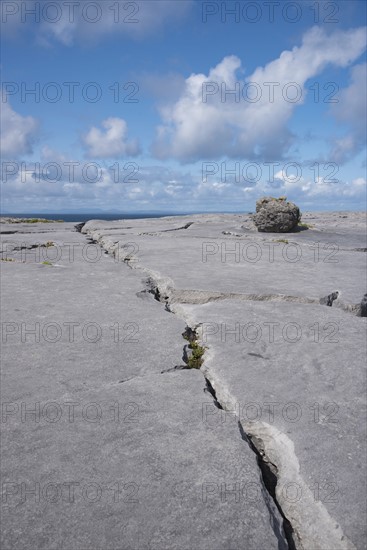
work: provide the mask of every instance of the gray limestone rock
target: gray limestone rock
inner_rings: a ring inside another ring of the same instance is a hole
[[[275,492],[281,508],[293,527],[296,549],[363,549],[366,538],[365,514],[366,474],[365,456],[366,426],[365,404],[366,388],[365,374],[366,356],[364,346],[366,330],[366,320],[338,309],[312,304],[253,302],[241,302],[234,299],[200,305],[179,306],[189,322],[200,328],[202,342],[209,350],[205,357],[203,371],[216,392],[216,396],[223,409],[211,415],[211,422],[220,424],[236,415],[266,463],[272,465],[277,481]]]
[[[286,201],[286,198],[282,197],[278,199],[270,197],[263,197],[256,202],[256,213],[253,217],[253,220],[259,232],[277,232],[281,233],[288,232],[295,228],[300,220],[301,216],[299,208],[294,203]]]
[[[221,424],[236,415],[257,452],[262,466],[268,469],[268,490],[274,494],[281,509],[291,525],[296,548],[302,550],[313,548],[364,549],[364,496],[366,487],[365,450],[365,319],[361,319],[361,297],[366,292],[364,282],[366,245],[365,214],[351,213],[341,219],[339,212],[305,214],[308,230],[294,232],[291,239],[278,239],[276,233],[260,234],[251,225],[249,216],[222,215],[190,216],[182,219],[140,220],[129,223],[129,235],[124,234],[126,222],[89,222],[82,230],[112,252],[126,241],[134,242],[134,261],[128,265],[149,277],[160,295],[167,296],[170,309],[198,333],[206,332],[203,370],[220,407],[210,415],[210,422]],[[184,230],[185,220],[195,222]]]
[[[361,317],[367,317],[367,294],[365,294],[361,302],[360,307],[360,313]]]
[[[7,550],[49,549],[96,550],[165,550],[256,549],[287,550],[280,514],[265,488],[254,452],[242,437],[236,420],[221,426],[211,425],[203,412],[216,409],[202,373],[197,370],[176,370],[175,366],[182,365],[185,321],[167,311],[149,292],[140,297],[144,286],[141,273],[105,254],[99,244],[90,242],[69,223],[62,229],[55,224],[45,233],[45,227],[34,223],[31,228],[18,224],[19,234],[4,234],[2,270],[2,461],[2,512],[1,547]],[[54,242],[53,246],[32,248],[35,243]]]
[[[76,231],[73,224],[1,224],[2,241],[3,401],[3,548],[41,548],[154,550],[223,548],[227,550],[282,549],[314,549],[363,550],[365,546],[364,515],[366,479],[365,448],[365,264],[366,250],[365,215],[357,212],[342,213],[305,213],[309,228],[282,239],[275,233],[259,233],[248,215],[214,214],[139,220],[90,221]],[[190,349],[184,335],[196,334],[206,353],[200,370],[184,368]]]

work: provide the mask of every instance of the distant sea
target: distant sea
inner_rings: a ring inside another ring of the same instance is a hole
[[[158,218],[168,216],[175,216],[188,215],[185,213],[113,213],[96,212],[88,213],[50,213],[44,212],[42,213],[1,213],[0,216],[4,217],[25,218],[43,218],[51,220],[62,220],[65,222],[85,222],[94,219],[106,220],[110,221],[112,220],[129,219]]]
[[[0,213],[0,217],[29,218],[43,218],[53,220],[62,220],[65,222],[85,222],[89,220],[96,219],[111,221],[111,220],[130,219],[155,218],[159,218],[167,216],[179,216],[196,214],[200,214],[200,212],[194,212],[170,213],[172,212],[158,213],[146,212],[138,213],[107,213],[101,212],[65,213],[50,213],[44,212],[42,213]],[[233,212],[232,213],[243,214],[246,212]],[[206,212],[210,214],[215,212]]]

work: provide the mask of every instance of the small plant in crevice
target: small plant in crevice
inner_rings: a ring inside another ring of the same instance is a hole
[[[42,265],[52,266],[54,265],[50,262],[48,261],[44,261],[43,260]]]
[[[276,242],[288,244],[290,242],[286,239],[277,239],[273,242]]]
[[[186,349],[185,352],[184,359],[189,369],[200,369],[203,363],[203,357],[206,348],[202,346],[198,343],[197,338],[196,332],[189,327],[186,327],[185,331],[182,335],[189,343],[187,346],[189,352],[188,354]]]
[[[199,369],[202,365],[203,361],[203,356],[205,352],[205,348],[201,346],[196,342],[191,342],[188,347],[192,350],[192,354],[188,359],[188,367],[191,368]]]

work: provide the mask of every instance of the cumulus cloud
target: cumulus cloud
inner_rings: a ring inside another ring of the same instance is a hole
[[[281,173],[275,174],[275,182],[270,182],[263,179],[254,185],[249,185],[245,182],[241,185],[229,182],[224,183],[220,181],[208,182],[200,182],[192,192],[198,205],[204,205],[204,209],[231,210],[236,210],[241,207],[245,210],[254,208],[257,199],[262,196],[285,196],[290,200],[301,206],[306,205],[309,210],[319,210],[321,206],[328,208],[341,209],[356,209],[366,202],[366,179],[362,177],[346,180],[340,180],[335,183],[326,178],[320,177],[315,178],[311,177],[292,178],[291,174],[286,175]]]
[[[349,160],[359,153],[366,144],[366,123],[367,111],[366,107],[367,85],[367,63],[354,66],[351,71],[351,80],[350,85],[341,91],[339,95],[339,101],[332,108],[332,113],[337,120],[347,126],[349,132],[344,135],[340,138],[334,141],[330,156],[331,160],[340,164]]]
[[[142,166],[134,175],[129,167],[125,171],[121,165],[121,177],[116,180],[114,171],[105,163],[92,163],[74,159],[45,147],[42,152],[42,162],[13,163],[17,170],[11,169],[1,180],[1,186],[3,207],[10,211],[19,211],[19,206],[31,209],[42,209],[46,208],[64,210],[83,208],[90,208],[92,212],[97,209],[129,211],[148,210],[161,208],[167,211],[191,209],[195,206],[194,202],[188,206],[192,196],[191,190],[198,185],[192,175],[163,166]],[[96,165],[89,169],[90,164]]]
[[[362,177],[355,178],[351,180],[343,181],[339,181],[336,183],[332,183],[324,178],[320,177],[315,181],[311,180],[302,183],[301,187],[304,198],[314,198],[321,197],[333,199],[338,196],[340,199],[351,198],[359,198],[363,200],[366,196],[366,179]]]
[[[88,161],[76,160],[45,147],[42,152],[41,162],[18,163],[16,171],[11,170],[8,176],[1,181],[3,205],[8,211],[18,211],[19,205],[36,210],[40,208],[65,209],[90,208],[91,212],[97,209],[129,211],[152,210],[174,211],[195,211],[252,210],[257,199],[263,195],[286,195],[288,199],[312,209],[319,209],[321,204],[333,205],[335,209],[359,208],[366,198],[366,179],[361,176],[344,180],[334,180],[328,176],[318,177],[311,171],[303,170],[302,173],[296,170],[283,168],[274,172],[274,177],[268,178],[269,172],[263,168],[261,177],[257,178],[254,170],[246,181],[242,176],[239,181],[232,177],[221,178],[219,164],[217,173],[205,179],[198,165],[186,169],[157,165],[140,166],[133,176],[128,168],[116,182],[114,170],[106,162],[92,163]]]
[[[139,146],[137,140],[127,141],[127,125],[124,119],[111,117],[102,121],[102,127],[106,130],[101,130],[93,126],[83,138],[83,142],[87,149],[87,156],[90,158],[120,158],[128,156],[136,156],[139,152]]]
[[[270,160],[282,157],[292,144],[292,136],[286,126],[297,105],[303,104],[306,92],[304,87],[307,80],[317,75],[329,64],[345,68],[365,51],[365,28],[343,31],[339,30],[328,36],[323,28],[315,27],[304,34],[301,47],[295,47],[290,51],[283,51],[279,57],[264,67],[258,67],[246,80],[237,78],[242,63],[237,56],[227,56],[207,74],[193,74],[186,79],[184,89],[178,101],[159,109],[164,123],[157,128],[157,135],[152,150],[158,158],[174,157],[183,162],[188,162],[202,158],[214,158],[223,156]]]
[[[32,146],[35,139],[38,126],[38,121],[34,118],[30,116],[23,117],[12,109],[9,103],[7,102],[2,104],[1,115],[1,126],[0,144],[1,152],[3,157],[11,157],[16,158],[22,155],[32,153]]]
[[[303,174],[289,171],[282,169],[273,176],[278,183],[277,192],[280,195],[291,196],[297,200],[315,199],[321,197],[332,199],[336,197],[342,198],[363,198],[366,194],[366,180],[363,176],[349,180],[344,180],[325,176],[307,177]],[[259,185],[264,194],[269,194],[270,190],[269,181]]]

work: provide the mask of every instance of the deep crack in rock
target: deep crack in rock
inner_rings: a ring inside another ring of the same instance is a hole
[[[154,232],[145,232],[139,233],[139,236],[157,236],[162,233],[172,232],[176,231],[185,230],[189,228],[190,226],[194,224],[194,222],[189,222],[184,225],[180,227],[163,230]]]
[[[152,270],[139,265],[134,265],[131,263],[133,258],[127,256],[121,260],[132,269],[138,269],[148,274],[147,281],[148,292],[154,295],[157,301],[165,303],[166,311],[172,312],[171,305],[176,303],[197,305],[201,305],[212,302],[231,299],[245,301],[258,301],[285,302],[307,304],[315,304],[331,306],[335,300],[339,297],[340,293],[336,291],[322,298],[312,298],[299,296],[280,294],[273,294],[257,293],[249,294],[229,292],[209,291],[190,289],[174,289],[172,280],[165,278],[160,278],[158,274],[152,272]],[[338,300],[337,305],[343,311],[358,316],[364,316],[365,306],[362,304],[353,304],[343,303]],[[97,240],[93,239],[90,234],[86,233],[87,238],[89,238],[91,243],[98,243],[108,253],[105,243],[101,242],[101,237]],[[119,249],[110,249],[110,253],[116,257]],[[173,230],[183,229],[184,227],[178,228],[174,228]],[[139,293],[140,297],[144,296]],[[118,244],[117,240],[114,244]]]
[[[320,299],[320,304],[325,305],[331,307],[334,301],[338,298],[340,292],[336,291]]]
[[[146,281],[146,285],[147,287],[142,293],[138,293],[139,297],[143,297],[143,294],[147,292],[153,295],[154,299],[159,302],[165,304],[165,310],[170,313],[175,313],[171,310],[169,302],[170,297],[167,295],[162,295],[161,290],[160,292],[159,286],[153,279],[152,277],[148,277]]]
[[[189,370],[189,367],[186,365],[178,365],[171,368],[161,371],[160,375],[161,374],[163,374],[173,372],[180,370]]]
[[[76,232],[80,232],[81,233],[82,228],[83,228],[86,223],[87,222],[82,222],[80,223],[79,223],[74,226],[76,231]]]
[[[359,315],[362,317],[367,317],[367,292],[362,299],[361,302],[360,306],[360,310]]]
[[[246,434],[240,421],[238,421],[238,424],[242,439],[247,442],[251,449],[257,455],[257,462],[261,472],[264,485],[266,489],[272,498],[283,520],[283,524],[284,534],[287,541],[288,550],[296,550],[296,545],[294,539],[294,531],[290,522],[285,516],[276,496],[276,488],[278,480],[277,475],[278,468],[269,461],[268,461],[264,452],[258,449],[255,443],[256,438],[247,434]]]
[[[237,418],[241,438],[247,443],[256,456],[263,484],[264,498],[269,511],[273,531],[278,540],[279,550],[297,550],[296,539],[302,548],[302,544],[288,519],[283,512],[281,504],[276,498],[277,474],[277,467],[267,457],[259,439],[259,442],[254,434],[250,435],[246,433],[239,419]],[[167,311],[173,313],[170,308],[170,303],[206,303],[210,301],[231,298],[246,300],[264,300],[285,301],[307,303],[317,303],[330,306],[339,296],[340,292],[336,291],[325,297],[318,300],[293,296],[275,295],[251,295],[216,293],[198,291],[176,291],[171,288],[165,291],[163,297],[158,284],[151,275],[147,281],[147,288],[144,292],[150,292],[158,302],[164,303]],[[211,394],[215,405],[219,409],[226,410],[218,399],[215,389],[208,378],[204,375],[206,383],[205,391]],[[195,342],[197,338],[196,330],[188,326],[182,335],[189,341]],[[178,300],[178,293],[181,297],[186,292],[192,295],[196,293],[200,294],[199,300]],[[160,372],[161,374],[188,369],[188,365],[178,365]],[[367,312],[367,294],[365,294],[360,306],[360,316]],[[275,513],[275,507],[282,518],[281,525]],[[146,268],[142,271],[149,272]]]
[[[204,388],[204,392],[208,393],[212,396],[215,405],[218,409],[223,410],[223,408],[217,399],[215,390],[214,389],[208,378],[204,376],[204,378],[206,382],[206,387]]]
[[[239,420],[238,425],[241,437],[255,454],[257,459],[257,463],[260,470],[264,489],[272,500],[283,520],[283,525],[279,525],[279,523],[275,517],[271,505],[265,500],[269,513],[273,517],[272,525],[274,533],[278,540],[279,546],[279,550],[297,550],[293,538],[293,530],[289,521],[285,516],[276,498],[275,489],[277,484],[276,469],[275,465],[270,465],[264,458],[264,454],[258,451],[251,438],[244,430]],[[204,376],[206,384],[204,391],[212,396],[215,406],[221,410],[225,410],[218,399],[214,388],[208,378]]]

